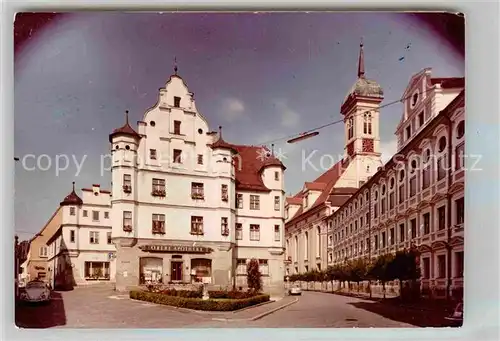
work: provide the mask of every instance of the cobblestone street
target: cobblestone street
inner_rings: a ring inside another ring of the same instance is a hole
[[[387,327],[440,326],[445,322],[440,316],[433,316],[428,312],[416,310],[408,310],[362,299],[317,292],[304,292],[295,304],[296,297],[287,297],[279,301],[259,306],[235,313],[193,312],[149,303],[130,300],[126,294],[118,294],[105,285],[96,287],[83,287],[67,292],[55,292],[50,305],[32,306],[19,306],[16,311],[17,325],[22,328],[194,328],[220,327],[224,328],[247,327],[263,328],[267,327],[282,328],[296,327],[300,328]],[[251,319],[285,305],[289,305],[284,308],[256,320]]]

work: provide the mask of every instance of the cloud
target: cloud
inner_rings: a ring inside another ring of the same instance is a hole
[[[244,116],[245,107],[242,101],[236,98],[228,98],[223,101],[221,114],[224,119],[228,122],[231,122],[241,118]]]
[[[397,150],[397,140],[394,139],[389,141],[380,143],[380,150],[382,155],[381,158],[384,165],[387,162],[396,154]]]
[[[297,126],[300,120],[300,114],[292,109],[287,105],[286,101],[281,100],[277,100],[274,104],[278,111],[281,116],[281,126],[289,128]]]

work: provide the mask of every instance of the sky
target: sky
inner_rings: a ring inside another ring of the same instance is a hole
[[[29,238],[41,229],[70,190],[74,180],[78,189],[96,184],[110,189],[110,172],[101,168],[101,155],[109,154],[108,134],[124,124],[124,110],[130,110],[130,122],[141,120],[145,111],[156,103],[159,88],[164,87],[173,71],[175,57],[180,75],[194,94],[198,111],[207,118],[212,131],[223,125],[224,139],[230,143],[258,145],[308,130],[341,119],[340,107],[348,91],[357,79],[357,65],[360,39],[363,38],[366,77],[377,81],[384,89],[384,104],[400,99],[411,76],[426,67],[431,67],[434,77],[464,77],[465,57],[455,51],[452,45],[420,22],[403,13],[278,13],[271,14],[137,13],[88,12],[70,14],[53,21],[15,50],[15,155],[22,160],[16,164],[15,183],[15,224],[21,240]],[[320,135],[297,144],[287,144],[285,139],[275,142],[275,151],[280,152],[286,168],[285,179],[287,194],[299,191],[305,181],[312,181],[344,153],[344,129],[341,123],[320,130]],[[396,104],[381,109],[380,121],[381,151],[387,160],[396,150],[395,129],[402,115],[402,105]],[[303,161],[310,153],[315,153],[310,160],[314,166],[302,167]],[[322,155],[332,156],[320,164]]]

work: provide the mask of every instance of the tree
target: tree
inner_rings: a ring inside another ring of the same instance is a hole
[[[251,259],[247,264],[247,284],[249,288],[250,289],[254,291],[259,292],[262,288],[262,275],[259,268],[259,263],[257,259]]]
[[[390,276],[400,281],[400,297],[406,300],[407,292],[405,285],[410,281],[410,288],[411,293],[407,293],[413,298],[414,295],[418,296],[417,288],[419,290],[418,286],[416,282],[420,277],[420,267],[418,263],[419,252],[415,249],[406,250],[406,249],[397,252],[389,267]]]
[[[393,262],[394,256],[391,254],[384,254],[379,256],[378,256],[371,266],[368,272],[370,278],[378,280],[382,282],[383,290],[383,296],[385,300],[385,286],[386,282],[394,279],[392,265],[389,265]]]
[[[349,262],[347,267],[348,271],[348,275],[349,281],[355,282],[357,285],[357,289],[359,293],[359,283],[367,278],[368,266],[367,262],[363,258],[359,258]]]

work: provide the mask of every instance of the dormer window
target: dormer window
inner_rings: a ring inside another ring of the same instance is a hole
[[[181,121],[179,121],[175,120],[174,123],[174,134],[179,135],[181,134]]]
[[[304,198],[304,207],[308,207],[308,196],[307,194]]]
[[[174,98],[174,107],[180,107],[180,102],[181,98],[176,96]]]
[[[411,135],[411,125],[410,125],[406,127],[406,138],[407,140],[410,139]]]
[[[415,106],[417,103],[419,97],[418,92],[416,93],[412,96],[411,106],[412,108],[415,107]]]
[[[419,127],[423,126],[424,124],[424,112],[422,111],[423,112],[419,113],[418,117]]]

